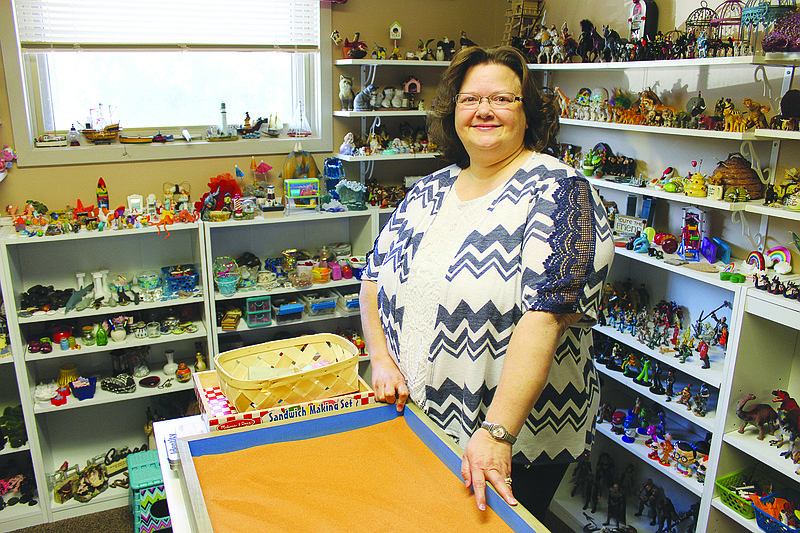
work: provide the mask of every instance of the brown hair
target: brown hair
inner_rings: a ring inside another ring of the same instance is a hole
[[[486,64],[497,64],[507,66],[517,75],[521,83],[522,103],[528,127],[525,131],[524,142],[527,149],[558,154],[557,136],[559,131],[558,111],[552,97],[540,93],[530,73],[524,56],[515,48],[508,46],[500,46],[491,49],[472,47],[461,50],[454,57],[450,65],[443,74],[437,92],[435,104],[428,120],[428,129],[429,139],[436,144],[444,159],[455,163],[463,169],[470,165],[469,156],[456,132],[455,125],[455,106],[454,97],[460,90],[468,70],[474,66]]]

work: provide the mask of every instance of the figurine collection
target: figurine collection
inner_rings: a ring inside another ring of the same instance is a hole
[[[699,502],[683,512],[678,513],[674,505],[661,488],[648,478],[640,485],[636,482],[637,475],[633,464],[629,464],[623,469],[618,469],[614,460],[608,453],[603,452],[598,455],[594,469],[588,454],[580,459],[571,474],[572,484],[571,497],[579,496],[583,503],[582,510],[589,510],[593,514],[597,512],[604,497],[606,504],[605,518],[600,527],[590,515],[583,513],[591,521],[585,531],[607,531],[630,532],[637,531],[627,523],[628,507],[635,509],[634,516],[643,516],[650,519],[649,525],[657,527],[656,532],[674,531],[676,526],[687,521],[696,522]]]

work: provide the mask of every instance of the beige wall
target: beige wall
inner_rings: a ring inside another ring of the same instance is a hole
[[[127,195],[156,193],[160,196],[163,183],[189,181],[195,199],[207,190],[208,179],[221,173],[232,172],[235,164],[244,169],[249,168],[249,157],[218,158],[169,161],[25,168],[14,167],[0,186],[0,205],[22,204],[28,199],[36,199],[55,209],[74,203],[77,198],[93,204],[95,186],[98,178],[103,177],[108,185],[112,205],[120,205]],[[352,0],[345,4],[332,4],[332,27],[350,39],[356,31],[372,47],[374,41],[388,47],[388,28],[396,20],[403,28],[403,38],[399,44],[402,50],[414,50],[419,40],[450,38],[457,41],[463,29],[472,40],[481,45],[499,44],[504,30],[505,11],[510,4],[505,0],[396,0],[392,2]],[[566,20],[573,33],[577,32],[580,18],[590,18],[596,25],[609,24],[624,35],[631,1],[580,2],[563,0],[559,2],[547,1],[547,23],[560,25]],[[659,0],[659,27],[665,31],[683,23],[689,12],[699,6],[699,2],[681,2],[679,8],[677,0]],[[4,74],[0,68],[0,144],[14,145]],[[358,122],[334,120],[334,147],[338,146],[347,130],[360,128]],[[432,162],[422,166],[392,167],[392,176],[429,172]],[[425,96],[436,85],[436,73],[419,71],[426,86]],[[284,155],[264,156],[254,154],[259,160],[263,159],[277,170],[283,163]],[[388,85],[394,81],[388,77],[384,80],[377,79],[379,85]],[[318,165],[329,154],[315,154]],[[342,70],[334,68],[334,84]],[[395,79],[409,73],[397,71]],[[339,57],[339,49],[333,48],[334,57]],[[358,82],[358,73],[350,69],[347,74],[355,74]],[[334,108],[338,108],[338,98],[334,98]]]
[[[67,165],[50,167],[20,168],[15,165],[4,181],[0,182],[0,206],[24,204],[27,199],[43,201],[50,209],[60,209],[68,204],[75,205],[77,197],[87,204],[95,204],[95,189],[98,178],[103,177],[107,184],[112,206],[124,204],[127,195],[156,193],[161,198],[163,183],[188,181],[191,185],[194,200],[208,190],[207,184],[210,178],[225,172],[233,173],[234,164],[245,170],[250,168],[250,156],[238,157],[132,163],[84,165]],[[350,39],[357,30],[361,33],[361,38],[373,47],[373,40],[388,46],[388,29],[395,20],[404,28],[404,37],[400,43],[402,48],[415,49],[419,38],[458,38],[462,29],[477,42],[484,45],[497,44],[501,40],[504,22],[503,15],[507,3],[503,0],[488,2],[481,0],[396,0],[390,3],[359,0],[352,0],[346,4],[332,4],[332,26]],[[0,68],[0,146],[6,144],[13,147],[12,127],[4,74]],[[265,156],[255,153],[257,160],[263,160],[274,167],[273,173],[277,174],[286,156],[281,155]],[[315,154],[318,165],[330,154]],[[335,133],[334,145],[339,146],[343,134]],[[339,58],[340,50],[335,48],[333,52]]]

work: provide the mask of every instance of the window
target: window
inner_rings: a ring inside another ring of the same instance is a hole
[[[203,142],[207,128],[222,125],[221,103],[225,103],[227,124],[243,125],[247,116],[253,126],[259,118],[277,117],[288,126],[301,105],[313,133],[302,141],[306,150],[331,151],[330,93],[316,88],[330,86],[330,62],[319,59],[330,54],[330,8],[316,0],[228,0],[223,5],[211,0],[16,0],[12,7],[0,8],[1,21],[0,36],[14,126],[15,144],[21,166],[277,153],[289,152],[297,140],[282,133],[280,138],[218,143]],[[119,123],[125,135],[173,134],[178,140],[185,128],[195,140],[190,143],[182,141],[158,146],[142,145],[129,152],[118,149],[119,145],[56,149],[34,147],[33,139],[46,132],[66,133],[73,124],[80,130],[88,123],[95,125]]]

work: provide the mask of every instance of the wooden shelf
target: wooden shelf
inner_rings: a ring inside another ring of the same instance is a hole
[[[344,161],[353,162],[384,161],[404,160],[425,159],[434,159],[440,155],[439,153],[407,153],[401,154],[381,155],[359,156],[346,155],[339,153],[334,153],[334,157],[335,157]]]
[[[667,402],[664,395],[658,395],[651,392],[648,387],[636,383],[621,372],[609,370],[602,365],[595,365],[597,372],[613,380],[632,390],[636,395],[645,397],[652,401],[657,403],[666,410],[702,428],[703,430],[713,432],[713,428],[715,424],[716,414],[716,409],[709,409],[705,417],[701,417],[694,415],[681,404],[679,404],[675,401]],[[675,390],[679,391],[684,385],[676,383]],[[680,366],[675,367],[680,369]]]
[[[615,181],[616,176],[610,176],[602,178],[587,177],[588,181],[597,188],[615,190],[633,194],[667,200],[671,202],[681,203],[723,211],[746,211],[751,203],[757,205],[760,201],[744,202],[730,202],[719,200],[715,200],[705,197],[693,197],[687,196],[681,193],[673,193],[648,187],[635,187],[629,184]]]
[[[387,66],[410,67],[415,68],[419,66],[426,67],[446,67],[450,65],[450,61],[431,61],[409,60],[397,60],[351,59],[338,59],[333,61],[335,65],[344,66]]]
[[[101,390],[99,377],[94,397],[80,401],[72,395],[68,396],[66,404],[59,406],[55,406],[50,403],[35,402],[33,410],[36,415],[46,414],[65,411],[70,409],[83,408],[104,404],[160,395],[185,390],[191,390],[194,382],[179,383],[174,376],[168,376],[173,378],[170,387],[160,388],[156,387],[148,388],[137,385],[141,378],[134,378],[137,384],[135,391],[131,393],[119,394]],[[168,378],[161,369],[155,370],[151,369],[149,376],[157,376],[161,379],[160,384],[164,384]]]
[[[574,126],[631,132],[652,134],[680,136],[690,138],[704,138],[720,140],[733,140],[737,141],[752,140],[761,140],[766,141],[769,139],[763,138],[758,138],[753,131],[741,132],[730,132],[707,130],[638,125],[610,122],[591,121],[566,118],[561,117],[559,123],[563,126]]]
[[[529,64],[528,69],[539,71],[578,71],[607,70],[611,69],[618,70],[646,69],[661,68],[669,69],[699,67],[741,65],[750,65],[754,63],[754,56],[748,56],[703,58],[639,61],[600,62],[586,63],[563,63]]]
[[[362,118],[369,117],[396,117],[419,116],[427,116],[428,111],[411,109],[393,109],[389,108],[375,111],[347,111],[341,110],[333,112],[333,116],[351,118],[358,117]]]
[[[595,325],[593,329],[645,355],[691,376],[717,389],[721,388],[724,362],[724,351],[718,346],[711,346],[708,353],[711,367],[707,369],[701,369],[702,364],[695,352],[682,365],[672,352],[661,353],[660,351],[651,349],[629,334],[620,332],[614,328],[607,326],[601,326]]]

